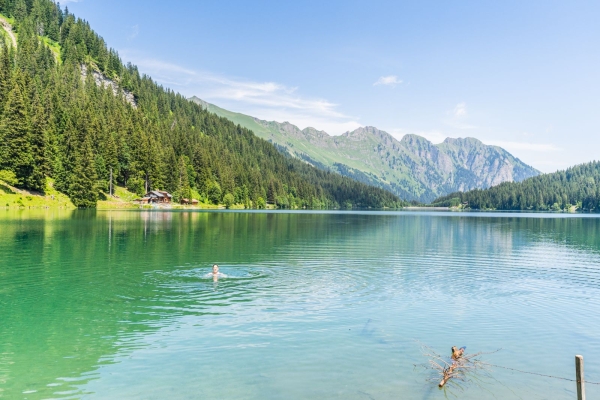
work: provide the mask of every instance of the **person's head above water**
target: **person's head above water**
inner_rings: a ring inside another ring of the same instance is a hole
[[[219,273],[219,266],[216,264],[215,263],[212,267],[212,273],[215,275]]]

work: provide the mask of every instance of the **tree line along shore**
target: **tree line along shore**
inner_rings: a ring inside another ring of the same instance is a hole
[[[432,206],[442,206],[466,209],[487,210],[542,211],[573,211],[600,212],[600,162],[594,161],[552,173],[539,175],[520,182],[506,182],[484,190],[473,190],[465,192],[457,192],[439,198],[432,202]]]

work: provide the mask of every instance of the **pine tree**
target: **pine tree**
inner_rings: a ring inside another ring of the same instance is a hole
[[[96,185],[97,176],[94,164],[94,158],[92,150],[91,141],[88,135],[83,141],[76,154],[75,160],[75,164],[71,178],[68,193],[71,200],[76,207],[83,208],[95,208],[98,200],[98,193]]]
[[[71,172],[74,168],[76,163],[76,157],[78,144],[77,143],[78,137],[77,132],[70,117],[66,122],[64,130],[58,139],[58,151],[57,158],[53,161],[54,175],[56,179],[55,188],[60,191],[68,193],[71,182],[72,175]]]
[[[47,117],[39,95],[36,93],[34,97],[33,110],[31,137],[31,145],[34,164],[33,171],[30,180],[30,187],[31,189],[43,192],[45,189],[45,178],[48,173],[48,165],[46,156],[47,136]]]
[[[104,151],[104,156],[107,167],[109,171],[112,171],[112,181],[110,181],[110,175],[108,184],[114,186],[116,183],[116,178],[120,175],[119,166],[118,151],[117,146],[115,142],[113,133],[109,133],[107,136],[107,139]]]
[[[0,169],[6,169],[14,172],[18,180],[18,185],[26,188],[30,187],[32,174],[34,169],[34,160],[31,143],[31,128],[29,116],[25,104],[25,100],[20,85],[15,83],[10,93],[9,93],[2,117],[2,123],[0,127]]]
[[[13,13],[16,19],[20,21],[24,19],[27,15],[27,6],[25,0],[16,0]]]
[[[12,71],[11,52],[11,48],[7,48],[5,47],[2,51],[0,55],[0,105],[2,110],[7,98],[8,94],[12,88],[11,77]]]
[[[183,198],[191,199],[191,189],[188,177],[188,173],[187,168],[185,157],[181,156],[179,160],[177,172],[177,188],[174,194],[174,196],[177,202]]]

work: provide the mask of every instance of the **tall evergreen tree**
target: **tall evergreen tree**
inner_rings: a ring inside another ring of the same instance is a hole
[[[26,0],[16,0],[15,3],[13,13],[14,17],[19,21],[20,21],[24,20],[27,15],[27,5],[25,1]]]
[[[8,95],[7,101],[5,105],[2,117],[2,123],[0,126],[0,169],[6,169],[14,172],[18,180],[18,185],[27,188],[32,187],[32,176],[34,169],[34,160],[31,142],[31,124],[24,97],[20,85],[14,82],[13,88]]]
[[[46,183],[46,177],[48,173],[48,167],[46,147],[47,147],[47,122],[48,118],[39,95],[36,91],[33,101],[31,139],[31,148],[33,159],[33,170],[29,184],[31,189],[44,192]]]
[[[174,196],[177,201],[181,200],[183,198],[191,199],[191,190],[190,183],[188,177],[188,172],[185,157],[181,156],[179,159],[176,176],[177,182],[177,186],[175,191]]]
[[[57,190],[68,193],[71,182],[72,175],[71,173],[75,167],[75,161],[77,153],[78,141],[78,137],[77,132],[70,118],[68,118],[64,129],[60,135],[57,135],[57,146],[59,150],[56,158],[53,163],[54,172],[54,176],[56,180],[55,186]]]
[[[12,51],[12,47],[6,47],[1,50],[0,56],[0,105],[2,110],[5,104],[8,94],[12,87],[11,81],[12,67],[11,55]]]
[[[94,159],[90,137],[85,137],[75,156],[75,163],[70,181],[69,189],[68,193],[70,198],[74,205],[80,208],[95,208],[98,198],[98,191],[96,186],[97,176],[94,164]]]

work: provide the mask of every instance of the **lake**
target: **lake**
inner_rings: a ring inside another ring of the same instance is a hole
[[[600,382],[600,220],[597,215],[422,212],[241,212],[97,211],[0,211],[0,398],[15,399],[78,398],[101,399],[435,399],[575,399],[575,382],[525,374],[493,366],[472,376],[469,381],[438,390],[436,373],[421,366],[427,362],[422,345],[448,357],[452,346],[467,346],[467,353],[486,352],[481,359],[494,365],[571,379],[575,377],[574,354],[584,355],[586,380]],[[227,277],[216,280],[206,275],[215,262]],[[587,384],[587,398],[600,398],[600,385]]]

